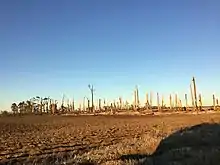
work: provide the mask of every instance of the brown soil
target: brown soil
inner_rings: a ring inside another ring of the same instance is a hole
[[[171,147],[166,148],[162,142],[164,141],[170,145],[167,146],[174,146],[170,143],[180,143],[179,141],[172,140],[171,134],[188,126],[192,126],[203,123],[210,123],[212,124],[220,122],[220,114],[207,114],[193,115],[175,114],[177,115],[155,116],[124,116],[126,115],[117,116],[32,116],[0,117],[0,164],[88,164],[168,164],[172,162],[176,162],[180,164],[182,160],[186,161],[186,155],[182,155],[182,157],[176,156],[177,150],[174,151]],[[208,133],[199,134],[198,132],[193,135],[186,140],[193,142],[192,140],[199,141],[192,137],[202,137]],[[216,161],[219,163],[214,156],[217,152],[212,154],[208,164],[212,164],[210,161]],[[181,148],[188,148],[192,146],[184,146],[185,141],[181,141]],[[198,159],[202,153],[195,151]],[[199,143],[198,146],[202,147],[203,143]],[[204,160],[199,164],[205,164]],[[200,163],[198,160],[193,163]],[[215,135],[220,137],[220,133]],[[202,152],[203,148],[198,148]],[[216,146],[217,151],[218,145],[212,144]],[[178,139],[180,136],[174,136]],[[204,142],[204,146],[208,146]],[[207,128],[212,130],[212,127]],[[161,150],[160,145],[163,146]]]

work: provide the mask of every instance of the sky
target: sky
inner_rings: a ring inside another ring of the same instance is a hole
[[[183,99],[185,93],[190,94],[189,85],[194,75],[196,79],[198,93],[202,94],[204,104],[211,104],[213,93],[220,97],[220,80],[219,76],[220,70],[219,64],[220,58],[220,0],[186,0],[182,1],[172,0],[92,0],[18,0],[0,0],[0,110],[10,110],[11,103],[29,99],[34,96],[49,97],[61,100],[64,93],[67,98],[81,102],[84,96],[90,97],[89,84],[93,84],[95,91],[95,99],[105,98],[109,101],[116,99],[120,96],[125,100],[132,101],[135,85],[139,86],[140,100],[144,103],[146,93],[151,91],[155,94],[152,102],[156,102],[156,91],[165,96],[165,102],[171,94],[177,93]]]

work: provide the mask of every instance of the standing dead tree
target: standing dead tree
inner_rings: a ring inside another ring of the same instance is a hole
[[[86,96],[87,100],[87,106],[89,113],[90,111],[90,101]]]
[[[192,85],[190,83],[190,86],[191,98],[193,111],[195,111],[194,97],[193,94]]]
[[[195,78],[194,76],[192,80],[194,91],[194,97],[195,101],[194,99],[195,103],[195,107],[197,112],[198,112],[198,108],[197,97],[197,92],[196,88],[197,90],[196,85]]]
[[[100,112],[102,110],[101,99],[98,100],[98,106]]]
[[[86,109],[85,102],[86,97],[84,95],[83,100],[83,110],[85,113]]]
[[[150,108],[152,112],[153,110],[153,92],[151,90],[150,95]]]
[[[170,103],[170,110],[172,110],[173,106],[172,100],[172,96],[171,93],[169,97]]]
[[[160,102],[159,93],[157,91],[157,105],[158,111],[161,111]]]
[[[68,98],[67,101],[67,111],[70,112],[70,103]]]
[[[49,99],[49,111],[52,115],[51,103],[52,105],[52,99]]]
[[[162,112],[165,107],[164,102],[164,96],[162,95],[161,108],[161,110]]]
[[[134,105],[133,106],[135,111],[137,105],[137,101],[136,88],[134,91]]]
[[[72,102],[72,106],[71,107],[73,113],[75,109],[75,105],[74,98],[73,96]]]
[[[63,114],[65,110],[64,103],[65,96],[64,93],[62,98],[61,105],[61,111]]]
[[[148,93],[146,93],[146,102],[145,106],[147,110],[149,110],[149,106]]]
[[[178,106],[180,111],[182,111],[182,101],[183,100],[179,99]]]
[[[136,91],[137,103],[137,107],[135,108],[139,109],[140,105],[139,94],[138,86],[136,84]]]
[[[185,109],[187,113],[188,111],[188,101],[187,94],[185,94]]]
[[[216,110],[216,101],[214,93],[213,96],[213,110]]]
[[[109,107],[108,106],[106,103],[106,99],[103,99],[103,106],[105,113]]]
[[[53,102],[52,100],[50,106],[51,112],[52,114],[56,114],[58,111],[57,105],[58,103],[55,99]]]
[[[200,93],[199,96],[199,110],[202,111],[202,98]]]
[[[93,85],[91,85],[89,84],[88,86],[90,90],[91,94],[92,108],[92,112],[94,112],[94,90]]]
[[[140,105],[139,97],[139,93],[137,85],[136,86],[134,90],[134,102],[133,106],[134,110],[138,110]]]
[[[122,110],[123,108],[122,97],[119,97],[119,109]]]
[[[177,112],[178,110],[178,97],[176,93],[175,95],[175,108]]]

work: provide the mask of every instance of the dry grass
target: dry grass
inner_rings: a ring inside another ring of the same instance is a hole
[[[203,131],[197,132],[188,136],[182,136],[184,131],[173,134],[171,134],[186,127],[196,125],[202,123],[219,123],[220,119],[220,115],[216,114],[186,115],[180,114],[165,116],[127,116],[123,115],[119,116],[34,116],[0,117],[0,163],[5,164],[96,164],[114,165],[127,164],[168,164],[172,162],[190,164],[210,164],[219,162],[217,154],[219,154],[218,146],[220,146],[215,139],[220,136],[220,129],[218,125],[207,127]],[[200,137],[206,138],[207,130],[213,130],[216,132],[214,137],[209,138],[210,141],[206,141],[203,143],[197,143]]]

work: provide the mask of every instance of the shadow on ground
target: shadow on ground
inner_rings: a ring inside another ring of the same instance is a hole
[[[138,160],[143,159],[144,161],[139,164],[156,165],[168,165],[172,164],[179,165],[215,165],[220,164],[220,124],[208,124],[207,123],[203,124],[197,125],[180,130],[172,134],[160,142],[160,143],[155,152],[151,155],[137,155],[139,154],[131,155],[125,155],[121,156],[120,160],[134,160],[134,159]]]

